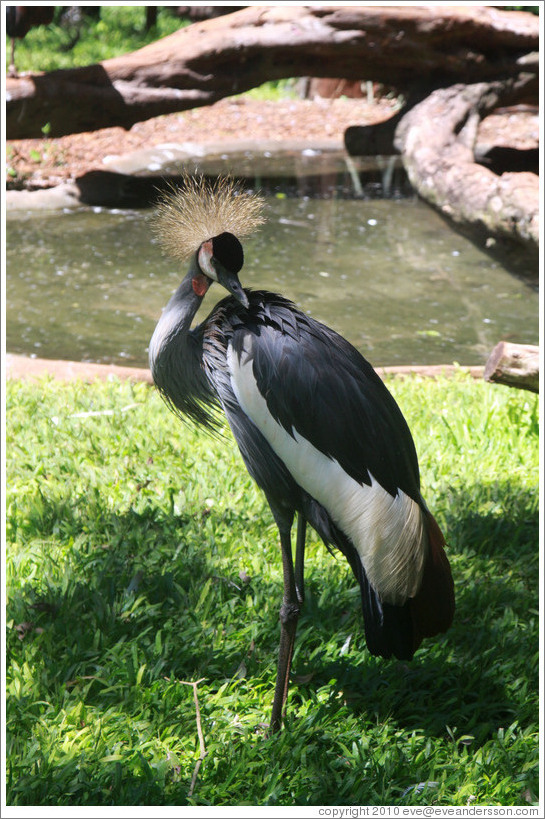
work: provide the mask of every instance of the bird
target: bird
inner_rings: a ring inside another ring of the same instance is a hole
[[[31,28],[43,25],[48,25],[53,21],[55,10],[55,6],[6,6],[6,35],[11,38],[11,54],[10,65],[8,71],[8,76],[12,77],[17,76],[15,65],[15,39],[23,39]]]
[[[285,717],[297,622],[304,603],[304,554],[307,523],[314,528],[330,551],[338,550],[345,557],[360,587],[365,639],[371,655],[410,661],[423,639],[448,631],[455,609],[454,585],[443,534],[421,495],[418,457],[409,427],[386,385],[363,355],[341,335],[304,312],[282,294],[243,287],[238,276],[245,260],[241,240],[262,225],[265,200],[258,192],[247,191],[229,175],[210,179],[186,173],[181,187],[164,192],[154,217],[154,234],[164,253],[188,265],[188,271],[160,316],[149,344],[149,364],[156,388],[176,415],[214,434],[221,428],[223,411],[250,476],[263,491],[279,533],[283,575],[283,595],[279,611],[280,633],[277,672],[269,728],[271,734],[281,729]],[[211,285],[219,284],[228,292],[199,324],[190,326]],[[295,562],[292,547],[292,530],[296,520]]]

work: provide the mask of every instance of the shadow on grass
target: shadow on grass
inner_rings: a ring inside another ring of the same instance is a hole
[[[164,677],[193,680],[204,676],[221,684],[234,675],[246,649],[239,638],[214,647],[214,632],[226,627],[226,611],[249,632],[248,612],[243,601],[248,593],[256,594],[250,617],[261,616],[261,633],[273,663],[281,590],[256,577],[246,588],[237,577],[221,577],[218,572],[204,517],[176,516],[149,506],[142,513],[130,509],[121,515],[110,513],[98,495],[83,507],[57,506],[43,499],[40,515],[41,537],[46,538],[61,527],[62,535],[79,543],[62,579],[31,585],[9,597],[12,616],[24,617],[45,630],[39,638],[44,670],[42,698],[46,698],[63,687],[69,690],[88,677],[84,701],[102,708],[118,704],[132,706],[139,664],[148,666],[140,685],[147,686]],[[402,730],[445,738],[447,726],[458,736],[473,735],[475,748],[515,720],[532,721],[532,711],[524,712],[523,689],[510,683],[526,675],[529,689],[537,687],[536,669],[529,670],[525,659],[535,654],[535,638],[525,626],[529,610],[537,607],[537,560],[538,526],[535,497],[505,484],[494,490],[506,513],[477,514],[463,495],[450,503],[448,527],[457,593],[456,621],[447,635],[426,642],[411,664],[380,660],[360,653],[358,659],[341,657],[332,663],[325,653],[315,651],[310,669],[300,651],[294,665],[295,676],[312,672],[311,682],[291,685],[290,708],[296,712],[301,699],[312,697],[320,687],[331,685],[331,694],[326,701],[317,702],[312,724],[341,722],[346,711],[372,724],[392,719]],[[300,632],[334,633],[340,624],[363,634],[362,613],[346,614],[347,598],[329,597],[326,611],[318,605],[325,578],[309,578],[308,601],[300,620]],[[136,660],[115,649],[133,640],[138,647]],[[233,532],[246,526],[242,513],[230,512]],[[259,670],[259,663],[247,661],[247,684]],[[127,799],[125,788],[119,781],[115,799]],[[10,647],[15,655],[20,644],[13,636]],[[350,597],[359,606],[359,595]],[[209,525],[216,525],[212,511]],[[516,510],[511,500],[516,494]]]
[[[312,686],[318,687],[333,679],[335,690],[331,699],[341,700],[358,714],[368,713],[372,721],[393,717],[401,727],[411,731],[425,730],[430,735],[441,735],[447,726],[474,735],[476,741],[483,742],[499,728],[529,716],[521,710],[520,685],[510,687],[518,696],[509,693],[509,681],[530,675],[529,688],[537,691],[537,667],[527,661],[536,654],[536,631],[526,627],[531,619],[536,625],[539,596],[538,571],[539,528],[536,495],[513,487],[507,482],[494,488],[493,493],[502,510],[495,508],[488,514],[477,514],[464,495],[453,498],[446,528],[450,543],[449,549],[456,589],[456,611],[453,625],[447,634],[424,642],[411,663],[405,663],[366,656],[358,664],[343,656],[333,663],[318,654],[313,659],[310,669],[299,654],[295,672],[302,676],[312,672]],[[315,619],[326,616],[332,627],[343,618],[343,610],[328,600],[328,612],[313,612]]]
[[[62,519],[62,535],[76,543],[62,577],[31,584],[10,596],[9,616],[31,620],[36,627],[53,630],[54,638],[50,645],[55,654],[56,681],[65,683],[76,674],[94,673],[92,668],[85,669],[85,655],[95,664],[101,652],[105,654],[121,642],[138,639],[143,647],[142,633],[154,629],[151,640],[165,626],[179,629],[179,646],[172,644],[166,672],[182,678],[201,675],[210,658],[210,650],[198,640],[194,640],[200,629],[198,613],[194,611],[197,592],[209,578],[214,586],[223,585],[207,554],[207,535],[200,532],[201,520],[185,516],[166,515],[151,506],[141,513],[130,509],[123,515],[111,514],[102,506],[92,502],[86,509],[70,507],[63,502],[58,508],[44,500],[40,511],[43,539],[51,536],[58,521]],[[101,638],[90,658],[91,644],[98,631]],[[81,668],[73,651],[80,646]],[[171,557],[176,551],[179,557],[174,566]],[[208,617],[213,620],[213,611]]]

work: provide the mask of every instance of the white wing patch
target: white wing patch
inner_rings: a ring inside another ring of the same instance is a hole
[[[229,345],[227,357],[233,389],[242,409],[254,423],[283,462],[297,483],[323,506],[337,526],[348,536],[356,548],[370,582],[384,602],[400,605],[417,593],[420,585],[427,548],[427,542],[422,512],[419,506],[400,489],[394,498],[369,474],[371,485],[360,484],[348,475],[336,460],[323,454],[292,427],[292,436],[272,416],[254,378],[251,351],[251,336],[247,335],[241,361]]]

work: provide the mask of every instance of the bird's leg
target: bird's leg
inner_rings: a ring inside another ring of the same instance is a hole
[[[300,611],[300,603],[295,578],[292,556],[290,528],[279,527],[283,568],[284,591],[280,614],[281,631],[276,684],[269,730],[273,733],[281,728],[282,713],[287,697],[289,685],[289,679],[298,618]]]
[[[11,56],[10,63],[8,71],[8,77],[16,77],[17,75],[14,58],[15,58],[15,38],[11,37]]]
[[[298,513],[297,526],[296,554],[295,559],[295,582],[298,602],[302,605],[304,601],[304,559],[306,528],[306,518],[300,513]]]

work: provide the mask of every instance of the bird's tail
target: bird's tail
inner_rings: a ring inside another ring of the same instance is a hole
[[[442,533],[433,515],[427,509],[425,513],[428,523],[428,554],[424,569],[422,581],[419,591],[409,602],[413,624],[414,635],[419,644],[424,637],[432,637],[441,632],[446,632],[452,623],[455,607],[454,585],[449,562],[445,550],[445,541]]]
[[[368,580],[360,559],[350,561],[360,583],[367,645],[372,654],[388,658],[393,655],[402,660],[410,660],[425,637],[432,637],[449,629],[453,619],[455,605],[453,580],[448,559],[445,552],[445,540],[437,523],[429,511],[424,511],[428,524],[428,553],[419,590],[416,595],[400,606],[382,602]]]
[[[371,654],[388,658],[394,656],[401,660],[410,660],[424,638],[431,637],[448,630],[452,622],[455,606],[453,581],[449,562],[445,552],[445,541],[438,524],[427,509],[423,509],[427,534],[427,557],[424,567],[421,585],[415,596],[409,599],[402,605],[394,605],[382,601],[368,579],[360,557],[354,545],[334,523],[322,506],[310,498],[305,498],[304,516],[318,532],[326,544],[335,544],[345,556],[360,584],[366,641]]]

